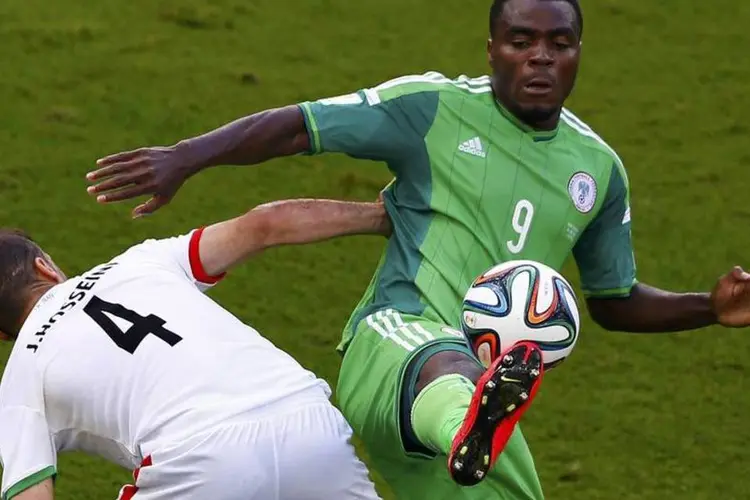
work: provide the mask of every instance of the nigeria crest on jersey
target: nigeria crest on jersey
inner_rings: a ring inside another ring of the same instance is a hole
[[[591,211],[596,203],[597,191],[596,183],[592,176],[584,172],[576,172],[571,178],[568,184],[568,190],[572,200],[577,210],[582,213],[587,213]]]

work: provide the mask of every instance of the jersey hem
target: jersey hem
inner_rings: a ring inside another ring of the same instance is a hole
[[[21,480],[9,487],[6,493],[2,496],[2,500],[10,500],[24,491],[34,486],[55,475],[56,475],[56,470],[55,466],[48,466],[43,469],[32,474],[24,479]]]
[[[308,154],[316,154],[321,153],[320,135],[316,121],[309,103],[306,102],[299,105],[300,109],[302,112],[309,141],[310,147]]]
[[[583,290],[584,297],[589,298],[618,298],[627,297],[631,294],[632,290],[636,283],[634,283],[627,287],[616,288],[612,289],[596,290]]]

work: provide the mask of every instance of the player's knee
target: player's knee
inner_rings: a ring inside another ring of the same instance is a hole
[[[415,387],[417,394],[433,381],[442,376],[453,374],[458,374],[462,375],[475,383],[481,376],[484,370],[481,365],[474,356],[463,350],[443,350],[438,352],[425,352],[425,357],[421,360],[421,367],[417,376]]]

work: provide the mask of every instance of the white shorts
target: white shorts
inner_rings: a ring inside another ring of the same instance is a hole
[[[340,412],[327,401],[308,404],[279,413],[268,414],[263,418],[224,424],[167,449],[156,451],[144,459],[142,466],[134,471],[135,484],[122,487],[119,500],[209,500],[370,500],[379,499],[365,465],[358,459],[350,442],[352,430]]]

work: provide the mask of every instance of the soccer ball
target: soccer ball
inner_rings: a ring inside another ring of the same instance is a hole
[[[542,352],[545,368],[550,368],[561,362],[571,353],[579,335],[580,317],[576,296],[567,280],[553,269],[541,263],[527,260],[516,260],[497,265],[477,278],[466,293],[462,308],[462,328],[482,364],[487,367],[500,355],[518,342],[527,341],[536,343]]]

